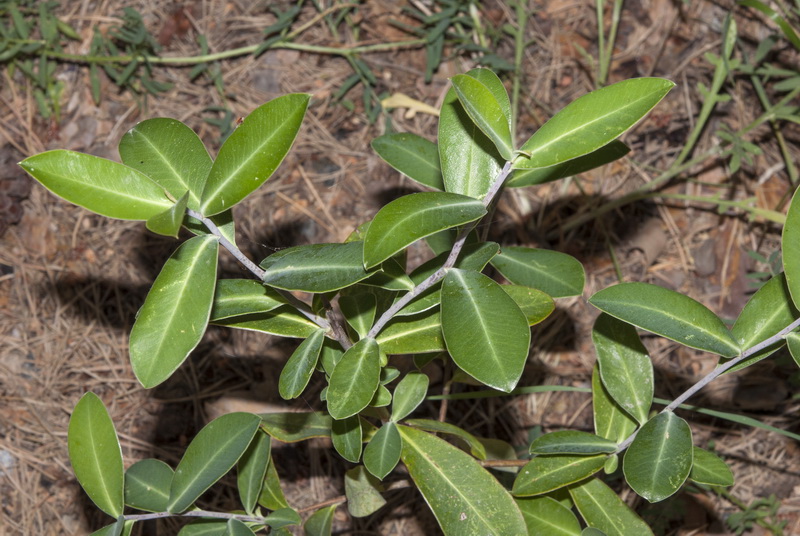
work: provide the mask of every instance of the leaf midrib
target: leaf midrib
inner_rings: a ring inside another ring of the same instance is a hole
[[[180,185],[186,188],[190,195],[191,200],[194,207],[198,206],[200,202],[198,195],[186,181],[184,181],[182,175],[178,173],[177,169],[173,166],[172,161],[167,158],[157,145],[155,145],[147,134],[140,132],[139,133],[153,150],[161,159],[164,164],[172,173],[172,174],[177,180]]]

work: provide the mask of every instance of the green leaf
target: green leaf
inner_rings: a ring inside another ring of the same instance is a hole
[[[659,286],[645,283],[633,282],[618,284],[600,291],[592,296],[589,302],[599,309],[625,322],[693,348],[707,351],[727,357],[739,355],[739,348],[724,324],[716,315],[703,305],[689,297]]]
[[[391,133],[376,138],[370,143],[373,150],[385,161],[396,170],[422,185],[438,190],[445,190],[441,172],[438,149],[434,143],[415,134],[409,133]]]
[[[480,82],[489,89],[493,96],[500,106],[503,115],[510,123],[511,111],[511,103],[507,91],[500,78],[492,70],[485,68],[477,68],[471,70],[466,74]]]
[[[520,156],[513,163],[514,168],[542,168],[552,166],[590,153],[608,144],[629,129],[648,113],[669,91],[675,84],[668,80],[657,78],[637,78],[624,81],[596,90],[573,101],[560,111],[539,129],[521,148],[529,156]]]
[[[500,286],[488,277],[477,272],[451,269],[443,279],[441,312],[442,330],[448,351],[457,365],[475,379],[489,386],[509,393],[517,384],[527,359],[530,342],[530,329],[526,318],[514,301]]]
[[[370,276],[370,272],[366,271],[361,263],[363,242],[351,242],[343,244],[316,244],[297,246],[281,250],[264,259],[260,265],[265,270],[264,283],[277,288],[317,293],[331,292],[349,286]]]
[[[674,494],[683,484],[689,475],[692,467],[692,435],[688,424],[682,419],[669,412],[658,415],[643,425],[623,457],[623,471],[627,482],[635,492],[652,503],[663,500]]]
[[[174,119],[164,118],[152,118],[139,123],[125,134],[120,141],[119,148],[120,158],[125,165],[142,172],[177,199],[189,192],[188,207],[194,210],[198,210],[205,181],[212,166],[212,160],[203,143],[194,131],[183,123]]]
[[[174,472],[170,466],[160,460],[152,459],[144,459],[134,464],[125,471],[124,488],[125,504],[135,509],[153,512],[159,512],[166,511],[169,499],[170,487]]]
[[[473,457],[483,460],[489,459],[485,446],[477,437],[463,429],[450,423],[427,419],[408,419],[405,424],[431,432],[444,433],[455,437],[468,448]]]
[[[486,195],[492,182],[499,174],[503,165],[502,159],[492,141],[481,132],[479,128],[472,120],[458,99],[455,88],[451,88],[446,95],[441,108],[438,130],[438,145],[444,184],[446,191],[471,197],[481,199]],[[467,74],[479,80],[491,90],[497,86],[489,81],[477,70],[471,70]]]
[[[261,425],[268,434],[281,442],[292,443],[319,437],[329,437],[331,433],[331,425],[332,419],[324,411],[311,412],[268,413],[259,415],[262,421]]]
[[[697,483],[714,486],[732,486],[734,483],[734,475],[726,463],[719,457],[713,453],[695,446],[693,449],[693,463],[689,478],[693,481]]]
[[[206,216],[216,214],[228,209],[238,203],[264,183],[274,172],[283,160],[293,143],[305,115],[310,96],[306,94],[289,94],[272,100],[259,107],[246,117],[220,148],[218,155],[209,172],[201,199],[200,212]]]
[[[80,399],[69,420],[68,437],[69,458],[78,482],[97,507],[113,517],[118,517],[122,514],[124,505],[123,484],[124,474],[121,449],[113,423],[101,400],[94,393],[88,392]]]
[[[653,366],[646,349],[642,344],[634,327],[606,314],[602,314],[597,318],[592,332],[601,378],[608,393],[627,413],[635,418],[641,425],[647,421],[653,397]]]
[[[429,380],[428,376],[420,372],[411,371],[398,384],[395,389],[392,410],[392,421],[399,421],[403,419],[415,410],[424,400],[428,390]]]
[[[324,330],[319,329],[301,343],[293,353],[282,370],[279,381],[279,395],[286,400],[294,399],[303,393],[316,367],[324,340]]]
[[[344,459],[353,463],[358,463],[361,457],[363,442],[363,434],[361,420],[357,414],[340,420],[332,420],[331,431],[331,437],[334,448]]]
[[[332,530],[332,524],[335,511],[338,506],[339,505],[335,504],[324,508],[321,508],[315,512],[308,518],[303,526],[306,536],[331,536]]]
[[[165,381],[183,362],[202,339],[209,319],[214,293],[217,269],[218,240],[215,236],[196,236],[183,243],[166,262],[153,284],[137,317],[131,332],[129,342],[131,363],[136,377],[145,388],[151,388]]]
[[[357,414],[369,404],[379,384],[380,374],[380,355],[378,343],[374,339],[366,338],[359,341],[346,351],[344,355],[334,369],[330,377],[327,397],[328,411],[333,419],[342,419]]]
[[[185,216],[187,203],[189,196],[189,192],[185,192],[175,204],[166,211],[152,217],[146,221],[146,227],[152,232],[165,236],[177,238]]]
[[[367,292],[344,295],[339,298],[339,306],[348,324],[358,335],[360,339],[366,337],[375,319],[377,307],[377,300],[374,294]]]
[[[168,210],[173,204],[168,198],[162,188],[141,172],[113,161],[86,154],[63,150],[54,150],[31,156],[18,164],[46,188],[59,197],[93,212],[109,217],[126,220],[147,220]]]
[[[401,265],[393,256],[382,263],[377,271],[371,273],[370,277],[360,282],[361,285],[394,291],[408,291],[413,290],[414,284]]]
[[[225,536],[254,536],[255,533],[246,525],[243,522],[236,519],[228,519],[226,529]]]
[[[472,457],[441,439],[423,431],[399,425],[403,445],[401,457],[415,483],[436,517],[445,535],[459,534],[506,535],[526,534],[525,522],[513,499],[498,481]]]
[[[386,422],[371,438],[364,451],[364,465],[369,472],[382,481],[395,467],[400,459],[402,440],[396,425],[392,422]]]
[[[221,279],[217,281],[210,319],[212,322],[227,318],[255,313],[270,312],[287,303],[287,299],[273,289],[256,280],[248,279]]]
[[[620,442],[627,438],[637,427],[637,422],[620,407],[607,391],[601,380],[599,366],[595,364],[592,376],[592,391],[594,426],[597,435],[616,442]]]
[[[557,251],[520,247],[503,247],[502,252],[491,260],[491,264],[508,280],[513,284],[531,287],[542,291],[555,298],[574,296],[580,295],[583,291],[585,280],[585,273],[582,265],[574,257]]]
[[[236,244],[235,227],[232,210],[231,209],[215,215],[208,218],[216,225],[219,230],[221,235],[234,245]],[[205,225],[199,220],[187,214],[184,219],[183,224],[189,231],[196,235],[201,235],[212,234]]]
[[[787,344],[790,354],[797,365],[800,366],[800,336],[797,332],[793,332],[788,334],[786,338]]]
[[[298,312],[293,306],[285,305],[266,313],[261,313],[237,316],[213,321],[214,324],[231,328],[267,333],[284,337],[299,338],[305,338],[310,336],[318,330],[319,326]]]
[[[418,240],[442,230],[458,226],[478,219],[486,214],[486,209],[480,201],[462,195],[440,192],[422,192],[405,196],[388,203],[376,214],[366,233],[363,245],[363,263],[366,268],[374,267]]]
[[[577,175],[605,165],[621,158],[630,152],[630,148],[621,141],[616,140],[586,155],[550,167],[521,170],[516,170],[507,181],[505,186],[512,188],[542,184]]]
[[[258,431],[248,447],[238,462],[237,469],[237,487],[242,504],[248,513],[253,513],[256,506],[270,461],[271,449],[271,437],[265,433]]]
[[[488,87],[476,79],[468,75],[455,75],[451,80],[460,102],[469,116],[486,136],[491,139],[502,158],[508,161],[512,159],[514,150],[510,126],[509,117],[504,114],[500,104]]]
[[[543,494],[566,486],[584,479],[599,471],[603,468],[607,455],[601,455],[587,456],[583,455],[555,455],[551,456],[536,456],[522,468],[513,484],[512,493],[516,496],[529,496]]]
[[[282,490],[279,477],[273,460],[270,459],[262,488],[258,500],[258,504],[269,510],[278,510],[289,506]]]
[[[600,480],[593,478],[569,488],[570,495],[579,512],[589,527],[599,529],[609,536],[628,536],[633,535],[642,536],[653,535],[652,530],[615,492]]]
[[[579,521],[569,508],[552,498],[546,497],[515,498],[517,504],[525,520],[528,530],[527,534],[534,535],[563,536],[580,536],[581,530]]]
[[[787,215],[782,234],[781,245],[783,264],[786,279],[786,283],[796,308],[800,310],[800,189],[794,193]]]
[[[189,524],[182,527],[177,536],[225,536],[227,531],[227,521],[211,519],[206,518],[193,521]]]
[[[286,526],[295,525],[302,525],[302,520],[298,513],[294,509],[287,507],[275,511],[265,518],[265,523],[274,530],[280,529]]]
[[[179,513],[184,511],[214,483],[232,468],[248,447],[256,432],[261,421],[258,416],[240,412],[227,414],[217,418],[204,427],[191,442],[177,467],[171,484],[169,504],[167,510],[172,513]]]
[[[741,349],[748,349],[777,333],[799,317],[800,313],[794,305],[788,288],[784,274],[778,274],[765,283],[748,301],[730,332]],[[783,341],[773,345],[755,354],[727,371],[729,373],[749,366],[767,357],[776,351],[783,345]],[[728,359],[722,359],[720,364],[725,363]]]
[[[92,533],[91,536],[130,536],[135,521],[127,521],[121,516],[116,522],[100,529]]]
[[[574,430],[565,430],[544,434],[533,441],[530,446],[529,453],[538,455],[553,454],[593,455],[605,453],[609,454],[616,451],[617,445],[614,441],[586,432]]]
[[[525,316],[530,326],[536,325],[545,319],[553,312],[555,305],[551,296],[541,291],[528,287],[517,285],[502,285],[501,288],[513,299]]]
[[[390,391],[383,385],[379,385],[373,397],[370,401],[369,406],[374,407],[384,407],[389,405],[392,401],[392,396]]]
[[[411,316],[395,317],[386,325],[378,335],[376,339],[382,351],[389,355],[396,354],[407,354],[445,351],[445,345],[442,333],[440,313],[438,309],[432,309],[416,315]]]
[[[382,507],[387,502],[380,493],[384,490],[380,483],[375,477],[368,473],[364,466],[358,466],[347,471],[345,475],[345,494],[347,498],[347,508],[351,516],[356,517],[365,517],[370,515]]]

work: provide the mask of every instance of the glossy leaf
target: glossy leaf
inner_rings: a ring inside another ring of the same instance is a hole
[[[628,536],[632,535],[643,536],[652,536],[653,532],[650,528],[615,492],[600,480],[593,478],[569,488],[570,495],[581,516],[589,527],[599,529],[609,536]]]
[[[203,143],[191,128],[174,119],[164,118],[152,118],[140,122],[123,136],[119,144],[120,158],[124,164],[142,172],[176,198],[189,194],[188,206],[195,211],[199,208],[200,200],[206,179],[212,166],[212,160]]]
[[[693,463],[689,478],[693,481],[702,484],[714,486],[732,486],[734,483],[734,476],[731,470],[725,462],[715,454],[709,451],[697,447],[693,447]]]
[[[279,395],[286,400],[294,399],[303,393],[316,367],[324,340],[324,330],[319,329],[302,342],[292,354],[282,370],[279,381]]]
[[[265,518],[265,523],[274,530],[278,530],[284,527],[292,525],[301,525],[302,520],[298,513],[293,508],[285,507],[271,513],[270,515]]]
[[[368,278],[360,282],[361,285],[376,287],[383,289],[395,291],[408,291],[413,290],[414,284],[405,272],[405,270],[395,258],[391,257],[382,263],[377,271],[373,272]]]
[[[163,188],[141,172],[119,163],[87,154],[63,150],[53,150],[32,156],[19,163],[21,167],[55,195],[98,214],[113,218],[128,220],[147,220],[168,210],[175,203],[169,200]]]
[[[513,299],[525,316],[530,326],[536,325],[544,320],[553,312],[555,305],[551,296],[539,290],[529,287],[517,285],[502,285],[501,288]]]
[[[390,391],[383,385],[379,385],[368,406],[377,407],[384,407],[389,405],[392,401],[392,396]]]
[[[506,89],[501,80],[492,70],[485,68],[477,68],[468,71],[467,75],[475,79],[488,88],[499,105],[503,115],[510,123],[511,111],[511,103]]]
[[[383,488],[378,480],[368,472],[364,466],[358,466],[346,472],[344,481],[348,512],[352,516],[357,518],[369,516],[387,503],[381,494]]]
[[[445,190],[441,172],[438,149],[436,144],[415,134],[409,133],[391,133],[376,138],[371,142],[371,146],[380,157],[396,170],[422,185],[438,190]]]
[[[281,250],[264,259],[260,265],[266,272],[263,279],[264,283],[273,287],[289,290],[296,290],[314,293],[324,293],[347,287],[370,276],[370,272],[366,271],[361,263],[363,242],[351,242],[343,244],[316,244],[297,246]]]
[[[366,337],[375,319],[377,307],[377,300],[374,294],[370,293],[359,293],[352,295],[344,295],[339,298],[339,305],[342,312],[348,325],[362,338]]]
[[[580,536],[581,530],[579,521],[569,508],[552,498],[546,497],[516,498],[516,502],[525,520],[529,535],[568,536]]]
[[[174,513],[183,512],[215,482],[232,468],[245,451],[253,438],[261,421],[258,416],[246,413],[230,413],[217,418],[204,427],[190,443],[177,467],[171,484],[168,511]]]
[[[306,338],[314,334],[320,327],[298,312],[294,307],[286,305],[274,309],[269,312],[244,315],[215,320],[214,324],[231,328],[254,331],[292,338]]]
[[[550,167],[519,170],[515,171],[507,181],[505,185],[512,188],[542,184],[577,175],[605,165],[621,158],[630,152],[630,148],[621,141],[616,140],[588,154]]]
[[[483,460],[489,459],[485,446],[477,437],[463,429],[455,425],[445,422],[428,419],[408,419],[404,423],[429,432],[444,433],[450,435],[459,440],[458,442],[464,445],[474,457]]]
[[[171,207],[166,211],[152,217],[146,221],[146,226],[148,230],[157,234],[177,238],[183,222],[185,215],[187,203],[189,196],[188,191]]]
[[[304,412],[270,413],[260,414],[262,428],[270,435],[281,442],[292,443],[319,437],[329,437],[331,433],[331,425],[332,419],[324,412]]]
[[[445,347],[444,339],[442,334],[440,313],[438,309],[432,309],[416,315],[410,316],[397,317],[391,320],[378,335],[376,339],[382,351],[389,355],[396,354],[408,354],[444,351]]]
[[[600,375],[599,366],[595,363],[592,376],[592,391],[594,426],[597,435],[616,442],[620,442],[627,438],[637,427],[637,422],[616,403],[603,384]]]
[[[624,410],[641,424],[646,423],[652,402],[654,388],[653,381],[653,366],[647,351],[641,342],[634,327],[606,314],[601,314],[596,320],[592,333],[601,378],[608,393]]]
[[[651,502],[658,502],[672,495],[683,485],[692,468],[692,435],[688,424],[682,419],[669,412],[658,415],[646,423],[638,432],[633,442],[627,450],[623,459],[623,471],[627,482],[635,492]]]
[[[209,172],[201,199],[200,212],[207,216],[219,213],[230,208],[242,200],[265,182],[274,172],[283,160],[293,143],[304,117],[310,96],[306,94],[289,94],[272,100],[261,106],[248,115],[227,139],[220,149],[218,155]]]
[[[732,336],[742,349],[747,349],[774,335],[787,326],[800,315],[791,298],[784,274],[778,274],[765,283],[748,301],[740,314],[731,330]],[[755,354],[727,371],[728,373],[742,369],[767,357],[776,351],[783,345],[782,341]],[[721,364],[729,360],[723,359]]]
[[[237,469],[237,487],[242,504],[246,512],[252,513],[256,506],[270,461],[271,449],[271,437],[265,433],[258,431],[248,447],[238,462]]]
[[[361,457],[363,442],[361,419],[357,414],[340,420],[332,420],[331,429],[331,440],[336,451],[345,459],[353,463],[358,463]]]
[[[565,430],[548,433],[537,438],[530,445],[529,452],[536,455],[549,454],[561,454],[590,455],[615,452],[617,445],[614,441],[586,432],[574,430]]]
[[[669,91],[675,84],[668,80],[657,78],[637,78],[623,81],[594,91],[577,99],[566,106],[541,127],[521,148],[528,155],[519,157],[513,163],[513,168],[544,168],[586,155],[608,144],[629,129],[647,114]]]
[[[136,377],[145,388],[152,388],[170,377],[202,339],[208,322],[214,295],[217,267],[218,240],[212,236],[198,236],[185,241],[169,258],[154,282],[137,317],[131,332],[129,342],[131,363]]]
[[[303,527],[306,536],[331,536],[332,532],[332,524],[335,511],[338,506],[335,504],[327,507],[321,508],[312,514],[306,521]]]
[[[470,117],[458,99],[455,89],[451,88],[446,94],[441,109],[438,130],[438,146],[445,190],[449,192],[468,196],[480,200],[486,195],[493,180],[498,176],[503,164],[502,159],[492,141],[484,135]],[[469,71],[468,75],[475,77],[491,89],[493,85],[484,80],[477,69]]]
[[[501,106],[488,87],[476,79],[468,75],[455,75],[451,81],[462,106],[469,116],[478,127],[494,144],[501,157],[506,160],[512,160],[514,148],[510,128],[509,117],[503,113]]]
[[[601,455],[587,456],[583,455],[555,455],[551,456],[536,456],[522,468],[515,481],[511,492],[517,496],[529,496],[543,494],[566,486],[584,479],[599,471],[603,468],[607,455]]]
[[[574,296],[580,295],[583,291],[585,280],[585,273],[582,265],[572,256],[556,251],[523,247],[504,247],[500,253],[492,259],[491,264],[511,283],[538,289],[555,298]]]
[[[155,512],[166,511],[169,499],[170,487],[174,472],[172,468],[162,461],[154,459],[143,459],[129,467],[125,473],[124,484],[125,505],[144,511]]]
[[[343,419],[356,414],[366,407],[370,402],[379,384],[381,366],[378,343],[373,339],[366,338],[359,341],[346,351],[344,355],[334,369],[330,377],[327,398],[328,411],[333,419]]]
[[[379,210],[368,229],[363,244],[363,262],[365,267],[370,268],[376,266],[418,240],[434,233],[479,219],[486,214],[486,209],[480,201],[462,195],[440,192],[423,192],[404,196],[389,203]]]
[[[254,536],[255,534],[249,527],[242,522],[236,519],[228,519],[226,529],[225,536]]]
[[[382,481],[395,467],[400,459],[402,440],[396,425],[392,422],[387,422],[373,435],[364,451],[364,465],[369,472]]]
[[[401,457],[415,483],[433,512],[445,535],[466,534],[497,535],[525,534],[527,530],[521,513],[513,499],[498,481],[472,457],[441,439],[421,430],[399,425],[403,445]]]
[[[488,277],[477,272],[451,269],[443,279],[441,308],[442,330],[448,351],[457,365],[475,379],[491,387],[508,392],[515,387],[522,373],[528,354],[530,342],[530,329],[526,318],[514,301],[500,286]]]
[[[284,495],[274,461],[270,459],[262,488],[258,500],[258,504],[268,509],[273,511],[288,507],[288,504]]]
[[[250,279],[219,279],[217,283],[211,312],[210,321],[217,321],[231,317],[272,311],[283,305],[287,304],[287,300],[275,290],[262,284],[258,281]]]
[[[738,355],[739,347],[722,321],[706,307],[693,299],[671,290],[652,284],[634,282],[618,284],[600,291],[593,295],[589,301],[597,308],[625,322],[693,348],[707,351],[727,357]]]
[[[398,384],[395,389],[392,410],[392,421],[399,421],[405,418],[417,408],[424,400],[427,394],[429,384],[429,380],[428,376],[420,372],[411,371]]]
[[[122,514],[124,505],[123,486],[124,473],[121,449],[113,423],[101,400],[94,393],[88,392],[82,396],[69,419],[68,442],[69,459],[76,477],[81,486],[98,508],[115,518]]]

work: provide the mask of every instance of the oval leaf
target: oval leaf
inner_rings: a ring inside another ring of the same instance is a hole
[[[459,368],[477,380],[491,387],[508,392],[515,387],[522,373],[528,354],[530,342],[530,329],[526,318],[514,301],[500,286],[488,277],[477,272],[452,269],[445,276],[442,286],[442,299],[441,308],[442,330],[448,351]]]
[[[306,94],[289,94],[272,100],[261,106],[248,115],[227,139],[220,149],[217,157],[208,175],[201,199],[200,212],[206,216],[213,215],[228,209],[242,200],[265,182],[274,172],[286,156],[294,141],[304,117],[311,96]]]
[[[339,505],[336,504],[320,509],[315,512],[308,518],[303,526],[306,536],[331,536],[332,530],[332,524],[335,511],[338,506]]]
[[[442,333],[440,313],[438,309],[432,309],[416,315],[397,317],[388,322],[376,339],[382,351],[389,355],[398,354],[408,354],[444,351],[445,345]]]
[[[274,413],[260,414],[262,421],[262,426],[269,435],[282,442],[291,443],[318,437],[330,437],[332,419],[325,412],[290,412],[288,413]]]
[[[625,322],[693,348],[707,351],[727,357],[738,356],[739,348],[722,321],[706,307],[693,299],[671,290],[652,284],[633,282],[618,284],[600,291],[593,295],[589,301],[597,308]]]
[[[513,164],[513,168],[541,168],[555,165],[590,153],[608,144],[629,129],[647,114],[669,91],[675,84],[668,80],[657,78],[638,78],[619,82],[592,92],[577,99],[561,110],[538,130],[521,148],[528,155],[518,157]]]
[[[553,312],[555,305],[551,296],[539,290],[528,287],[517,285],[502,285],[501,288],[513,299],[525,316],[530,326],[536,325],[544,320]]]
[[[642,344],[634,327],[606,314],[601,314],[596,320],[592,333],[592,338],[595,346],[601,379],[609,394],[627,413],[635,418],[641,425],[647,421],[653,397],[653,366],[646,349]]]
[[[395,467],[400,459],[402,443],[401,437],[394,422],[387,422],[373,435],[364,451],[364,465],[369,472],[382,481]]]
[[[485,460],[489,458],[484,444],[476,437],[465,430],[450,423],[427,419],[408,419],[406,424],[431,432],[444,433],[453,436],[459,440],[458,443],[465,445],[472,455],[478,459]]]
[[[119,146],[120,158],[124,164],[142,172],[177,199],[189,192],[188,207],[194,210],[198,209],[205,182],[212,165],[212,160],[203,143],[193,130],[178,120],[166,118],[152,118],[139,123],[125,134],[120,141]]]
[[[345,459],[353,463],[358,463],[361,457],[363,442],[363,434],[360,416],[355,415],[345,419],[337,420],[332,420],[331,427],[331,440],[336,451]]]
[[[125,473],[124,489],[125,493],[125,504],[136,509],[152,512],[161,512],[166,511],[169,499],[170,487],[174,472],[170,466],[160,460],[152,459],[144,459],[129,467]]]
[[[531,443],[529,451],[532,454],[563,454],[590,455],[615,452],[617,445],[614,441],[586,432],[570,430],[565,430],[545,434],[536,439]]]
[[[633,535],[652,536],[653,532],[647,524],[610,488],[597,478],[593,478],[569,488],[570,495],[579,512],[589,527],[598,529],[609,536],[628,536]]]
[[[189,194],[187,191],[170,209],[147,220],[146,225],[147,229],[154,233],[166,236],[177,238],[185,216]]]
[[[328,411],[333,419],[343,419],[356,414],[369,405],[379,385],[380,373],[380,354],[378,343],[373,339],[366,338],[359,341],[347,350],[331,374],[327,394]]]
[[[652,503],[663,500],[674,494],[683,484],[689,475],[692,467],[692,435],[688,424],[682,419],[669,412],[658,415],[646,423],[637,434],[633,442],[627,450],[623,459],[623,471],[627,482],[635,492]]]
[[[794,193],[787,215],[782,234],[781,243],[783,265],[788,289],[791,295],[796,308],[800,310],[800,189]]]
[[[347,504],[348,512],[354,517],[365,517],[370,515],[382,507],[386,502],[380,492],[384,491],[380,481],[368,473],[364,466],[358,466],[347,471],[345,475],[345,494],[347,498]]]
[[[544,168],[539,168],[515,171],[507,181],[505,185],[511,188],[522,187],[547,183],[564,178],[574,176],[602,166],[621,158],[630,152],[630,148],[621,141],[616,140],[588,154],[557,165]]]
[[[293,353],[282,370],[279,381],[279,392],[282,398],[289,400],[298,397],[305,389],[316,367],[324,340],[324,329],[316,331],[299,345]]]
[[[154,282],[137,317],[131,332],[129,342],[131,363],[136,377],[145,388],[151,388],[166,380],[179,367],[201,340],[206,329],[213,300],[217,269],[218,240],[212,236],[198,236],[185,241],[169,258]]]
[[[366,337],[374,322],[377,309],[377,299],[375,295],[369,292],[361,292],[354,294],[349,294],[340,296],[338,303],[347,324],[358,334],[358,338],[362,338]]]
[[[266,286],[258,281],[250,279],[221,279],[217,281],[210,319],[212,322],[231,317],[272,311],[283,305],[287,304],[287,300],[275,290]]]
[[[284,337],[299,338],[305,338],[310,336],[318,330],[319,326],[298,312],[294,307],[286,305],[265,313],[236,316],[215,321],[214,324],[233,328],[272,334]]]
[[[422,185],[438,190],[443,190],[444,186],[440,166],[438,149],[434,143],[415,134],[409,133],[392,133],[375,138],[371,143],[372,148],[385,161],[396,170]]]
[[[424,400],[427,394],[429,382],[428,376],[420,372],[411,371],[398,384],[395,389],[392,410],[392,420],[397,421],[402,420],[416,409]]]
[[[18,164],[46,188],[61,198],[94,212],[108,217],[126,220],[147,220],[170,209],[174,202],[169,200],[163,188],[141,172],[119,163],[86,154],[63,150],[54,150],[31,156]]]
[[[115,518],[122,514],[124,504],[123,485],[124,473],[121,449],[113,423],[101,400],[94,393],[88,392],[80,399],[69,420],[68,437],[68,447],[70,462],[81,486],[98,508]]]
[[[172,513],[179,513],[184,511],[214,483],[232,468],[248,447],[262,420],[256,415],[240,412],[227,414],[217,418],[204,427],[191,442],[177,467],[171,484],[168,511]]]
[[[423,192],[405,196],[395,200],[384,206],[375,216],[366,233],[363,245],[364,267],[370,268],[379,264],[418,240],[442,230],[458,226],[478,219],[486,214],[486,209],[480,201],[462,195],[440,192]]]
[[[263,281],[267,285],[287,290],[296,290],[314,293],[324,293],[347,287],[370,276],[370,272],[366,271],[361,263],[363,242],[351,242],[343,244],[317,244],[297,246],[281,250],[263,260],[260,266],[266,270]]]
[[[689,478],[693,481],[702,484],[714,486],[732,486],[734,483],[734,476],[731,470],[723,460],[715,454],[706,450],[697,447],[693,447],[693,463]]]
[[[270,459],[262,488],[258,500],[258,504],[269,510],[279,510],[288,506],[285,496],[281,487],[279,476],[276,470],[274,461]]]
[[[563,455],[556,455],[554,456],[536,456],[523,467],[513,484],[512,493],[517,496],[527,496],[538,495],[561,488],[584,479],[602,469],[608,456],[603,455],[587,456]]]
[[[530,535],[567,536],[581,536],[581,530],[579,521],[569,508],[550,497],[532,497],[528,498],[515,498],[525,520]]]
[[[237,487],[242,504],[248,513],[253,513],[260,495],[268,466],[270,462],[271,448],[271,437],[263,432],[257,431],[255,436],[238,462],[237,467]]]
[[[504,536],[527,533],[525,522],[515,502],[502,485],[472,457],[441,439],[418,429],[399,426],[403,444],[401,457],[415,483],[433,512],[445,535],[475,534]]]
[[[500,104],[489,89],[482,83],[470,75],[455,75],[451,81],[461,103],[464,109],[472,120],[480,129],[494,144],[501,157],[506,160],[511,160],[513,156],[513,143],[510,128],[509,118],[503,113]]]
[[[255,533],[246,525],[241,521],[237,519],[229,519],[227,522],[225,536],[255,536]]]
[[[597,435],[616,442],[620,442],[627,438],[637,427],[637,422],[620,407],[611,396],[603,384],[600,375],[599,366],[595,364],[592,376],[592,392],[594,427]]]
[[[501,252],[491,260],[491,264],[511,283],[538,289],[555,298],[574,296],[580,295],[583,291],[585,280],[585,273],[582,265],[572,256],[556,251],[522,247],[504,247]]]

